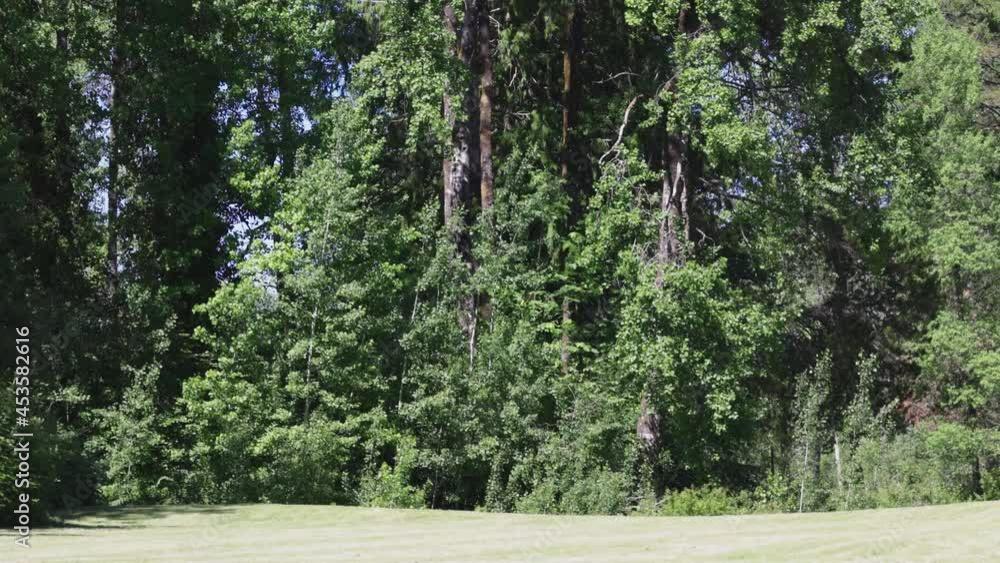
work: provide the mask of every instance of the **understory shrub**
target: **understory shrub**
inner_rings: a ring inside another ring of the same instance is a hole
[[[672,492],[667,492],[661,502],[659,514],[669,516],[702,516],[732,514],[743,514],[751,512],[753,508],[750,494],[746,492],[733,493],[723,488],[714,486],[707,486],[700,488],[693,488]]]

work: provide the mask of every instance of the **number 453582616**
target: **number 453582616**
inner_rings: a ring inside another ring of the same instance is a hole
[[[30,377],[30,352],[29,327],[21,327],[16,330],[18,338],[15,339],[15,349],[17,353],[15,360],[15,373],[14,386],[17,418],[23,419],[26,426],[29,411]],[[20,420],[18,425],[22,425]]]

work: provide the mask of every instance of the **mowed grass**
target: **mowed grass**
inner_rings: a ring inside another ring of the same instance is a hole
[[[34,529],[31,549],[16,548],[11,529],[1,534],[0,561],[230,561],[234,562],[273,561],[485,562],[490,561],[544,562],[705,561],[856,561],[957,562],[1000,561],[1000,501],[917,508],[832,513],[702,517],[645,517],[559,516],[399,510],[327,506],[257,505],[214,507],[197,506],[95,509],[73,515],[63,526]]]

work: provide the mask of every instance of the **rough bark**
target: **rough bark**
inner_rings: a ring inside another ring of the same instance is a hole
[[[478,62],[480,74],[479,125],[480,177],[480,201],[482,216],[492,222],[490,211],[493,207],[495,175],[493,163],[493,116],[495,96],[492,53],[492,37],[489,4],[488,0],[481,0],[478,30],[479,51]],[[478,313],[480,319],[489,323],[492,316],[492,307],[489,296],[484,293],[478,296],[479,308]],[[470,355],[474,353],[474,349],[470,349]]]
[[[677,223],[683,219],[686,234],[690,224],[687,213],[688,200],[687,139],[683,131],[667,131],[661,157],[663,167],[661,193],[658,249],[656,259],[657,268],[654,283],[658,289],[663,287],[665,267],[669,264],[679,265],[684,262],[683,247],[677,235]],[[656,495],[660,495],[663,487],[662,468],[659,461],[659,455],[663,439],[660,426],[660,416],[649,404],[648,390],[641,401],[637,435],[644,447],[647,462],[652,470]],[[685,35],[689,16],[689,2],[682,2],[677,22],[677,36]],[[676,78],[672,78],[663,86],[676,101]],[[650,377],[649,387],[656,385],[657,378],[655,373]]]
[[[640,405],[640,410],[636,425],[636,436],[639,442],[643,456],[642,462],[650,469],[653,489],[656,495],[661,494],[664,487],[662,471],[659,461],[662,445],[661,416],[650,405],[648,390],[642,397]]]
[[[663,153],[663,167],[660,209],[659,238],[655,284],[657,288],[662,288],[665,268],[669,264],[678,265],[684,262],[683,249],[677,234],[677,224],[681,219],[682,209],[686,212],[686,197],[687,184],[685,170],[685,142],[681,135],[671,133],[667,135]]]
[[[485,212],[492,208],[494,196],[493,137],[494,82],[492,59],[492,48],[490,20],[486,3],[484,0],[479,20],[479,63],[481,68],[480,83],[480,98],[479,131],[481,174],[480,190],[482,210]]]
[[[452,132],[452,141],[453,145],[450,187],[453,197],[453,204],[465,205],[471,200],[471,190],[478,161],[478,144],[474,139],[473,132],[476,128],[479,112],[477,89],[479,80],[475,58],[478,50],[478,24],[480,5],[479,0],[467,0],[459,37],[458,56],[469,75],[470,80],[464,86],[460,113],[455,113],[455,122]]]
[[[683,225],[685,241],[690,239],[689,188],[693,180],[689,176],[687,152],[688,148],[687,135],[681,131],[667,131],[662,158],[663,164],[658,249],[656,259],[657,268],[654,285],[662,289],[666,265],[681,265],[685,260],[683,244],[678,237],[678,222]],[[679,12],[677,23],[677,37],[687,34],[689,20],[694,16],[688,2],[684,2]],[[664,87],[676,101],[676,78],[671,78]]]
[[[578,40],[578,18],[574,4],[569,9],[566,20],[564,30],[563,73],[562,104],[562,139],[561,174],[564,181],[568,181],[570,173],[570,136],[573,118],[574,102],[574,79],[576,52],[576,44]]]
[[[469,218],[468,207],[472,200],[471,190],[479,164],[479,144],[474,132],[478,126],[479,112],[479,76],[476,59],[478,51],[479,21],[482,3],[478,0],[467,0],[461,28],[458,32],[458,46],[452,49],[468,72],[469,80],[463,87],[462,105],[456,113],[446,99],[444,105],[445,114],[452,126],[450,162],[444,162],[444,221],[454,243],[456,255],[464,266],[468,275],[474,274],[476,267],[472,251],[472,243],[468,222]],[[460,297],[458,314],[460,326],[468,342],[471,363],[475,353],[476,311],[476,297],[471,293]],[[452,7],[447,4],[444,9],[444,25],[449,37],[455,36],[457,22]]]
[[[649,394],[644,394],[641,400],[639,417],[637,421],[636,433],[646,455],[654,461],[659,448],[659,425],[660,419],[659,415],[649,408]]]

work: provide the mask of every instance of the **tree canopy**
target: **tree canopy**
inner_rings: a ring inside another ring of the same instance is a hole
[[[34,335],[32,419],[41,443],[33,487],[47,510],[99,503],[327,503],[568,513],[840,509],[1000,497],[1000,3],[996,0],[622,0],[244,1],[11,0],[0,5],[0,266],[2,318]],[[5,477],[2,503],[15,498]],[[16,471],[4,457],[0,477]]]

